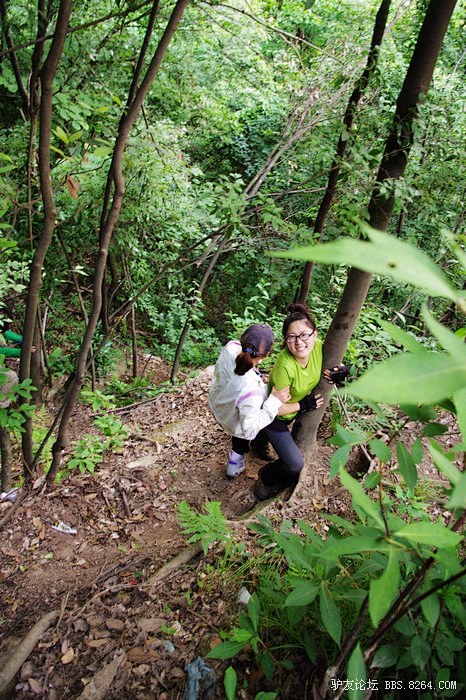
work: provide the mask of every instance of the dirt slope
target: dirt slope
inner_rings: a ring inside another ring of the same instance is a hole
[[[23,666],[10,696],[16,698],[86,698],[127,699],[148,698],[177,700],[183,698],[188,679],[186,665],[207,654],[230,614],[233,625],[239,607],[227,576],[218,579],[215,588],[203,589],[205,556],[199,553],[186,564],[165,568],[178,554],[187,552],[176,518],[178,504],[183,500],[199,511],[206,501],[220,501],[226,518],[235,521],[257,505],[251,491],[260,463],[249,458],[246,472],[232,483],[225,478],[224,470],[229,441],[208,412],[207,393],[211,378],[211,367],[177,390],[162,395],[155,400],[117,412],[132,434],[121,454],[111,454],[94,475],[74,473],[51,491],[29,495],[0,535],[0,674],[2,653],[5,657],[43,615],[54,610],[57,615]],[[347,504],[344,494],[328,500],[324,495],[335,491],[335,484],[327,484],[329,449],[321,447],[318,466],[292,503],[280,500],[268,507],[268,514],[277,519],[303,517],[316,521],[322,507],[344,515]],[[91,430],[92,410],[81,408],[76,429],[78,435]],[[239,697],[254,698],[257,691],[264,688],[258,675],[249,677],[250,691],[241,690]],[[75,531],[74,535],[52,529],[62,522]],[[211,666],[221,678],[226,664],[212,661]],[[218,681],[214,697],[224,698],[223,684]],[[1,503],[0,521],[12,504]],[[253,548],[252,538],[244,531],[245,543]],[[282,697],[295,698],[292,689]]]

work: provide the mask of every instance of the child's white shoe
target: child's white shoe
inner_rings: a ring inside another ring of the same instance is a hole
[[[244,456],[237,453],[233,451],[229,451],[226,474],[227,478],[232,479],[238,476],[245,471],[245,465]]]

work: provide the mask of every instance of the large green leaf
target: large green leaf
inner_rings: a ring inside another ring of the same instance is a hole
[[[260,612],[260,600],[257,594],[253,593],[250,598],[248,604],[248,613],[253,627],[255,632],[257,632],[259,620]]]
[[[375,654],[372,662],[371,667],[376,668],[388,668],[396,663],[400,653],[397,647],[393,645],[387,644],[380,647]]]
[[[367,535],[357,535],[346,537],[341,540],[332,542],[329,547],[324,549],[321,555],[322,559],[337,559],[338,557],[366,551],[387,551],[391,546],[379,534],[375,536]]]
[[[343,264],[365,271],[387,276],[398,281],[410,284],[425,291],[430,295],[444,297],[455,300],[461,295],[452,288],[442,270],[421,250],[400,239],[364,226],[365,231],[371,240],[365,241],[343,238],[333,242],[312,246],[271,253],[272,256],[305,261],[311,261],[330,264]]]
[[[388,463],[392,457],[391,451],[387,445],[381,439],[375,438],[370,440],[368,444],[378,459],[383,463]]]
[[[207,653],[207,658],[220,659],[225,659],[233,657],[237,654],[245,647],[249,640],[243,642],[233,641],[228,641],[222,642],[216,646],[212,648],[208,654]]]
[[[236,696],[237,679],[237,675],[235,670],[230,665],[226,670],[224,676],[224,686],[227,700],[235,700]]]
[[[434,593],[429,596],[421,601],[421,608],[426,619],[430,627],[434,628],[437,622],[440,612],[440,602],[438,596]]]
[[[466,508],[466,472],[463,472],[454,488],[450,499],[448,503],[448,508]]]
[[[402,475],[409,489],[413,490],[417,482],[417,472],[416,465],[410,453],[402,442],[398,440],[396,447],[396,451],[399,471]]]
[[[450,482],[450,483],[454,485],[458,483],[461,473],[457,468],[443,453],[439,445],[435,441],[431,441],[428,447],[431,456],[438,470],[446,476]]]
[[[308,580],[301,580],[296,583],[294,590],[287,596],[284,605],[287,606],[304,606],[310,604],[316,597],[319,591],[319,586]]]
[[[295,536],[288,538],[276,533],[275,539],[277,543],[282,549],[290,565],[304,568],[311,571],[314,571],[314,564],[310,557],[305,552],[301,540]]]
[[[431,648],[428,642],[423,638],[419,635],[414,635],[410,647],[411,656],[416,666],[421,670],[423,669],[427,662],[431,654]]]
[[[432,353],[401,354],[393,356],[384,362],[375,366],[348,387],[347,392],[364,400],[369,400],[391,404],[434,403],[453,396],[461,385],[466,385],[466,356],[463,362],[458,361],[446,354]]]
[[[330,461],[330,465],[329,478],[331,479],[335,477],[338,473],[340,468],[346,466],[352,446],[349,444],[345,444],[340,447],[334,452]]]
[[[445,326],[436,320],[429,311],[424,304],[422,314],[427,326],[433,335],[447,352],[459,362],[466,363],[466,346],[462,339],[457,336]]]
[[[336,605],[325,584],[322,583],[320,591],[320,610],[322,621],[322,623],[332,638],[339,646],[341,641],[341,630],[342,630],[340,614]]]
[[[394,533],[393,536],[405,539],[414,544],[423,544],[435,547],[454,547],[458,545],[462,539],[461,535],[438,523],[426,522],[413,522],[403,527]]]
[[[385,526],[379,509],[364,491],[360,483],[341,468],[340,469],[340,479],[343,485],[351,494],[355,505],[360,507],[365,514],[369,516],[382,528]]]
[[[371,580],[369,592],[369,615],[375,628],[378,624],[388,611],[398,591],[398,587],[400,578],[399,561],[399,552],[392,548],[389,553],[387,565],[383,573],[380,578]]]
[[[426,352],[426,348],[410,334],[394,324],[381,320],[377,322],[383,329],[397,344],[401,344],[407,350],[411,352]]]
[[[461,388],[453,394],[453,399],[455,406],[456,410],[456,414],[458,425],[460,429],[463,440],[466,444],[466,386]]]
[[[366,669],[363,652],[362,652],[360,644],[358,643],[352,653],[348,663],[347,674],[348,680],[351,681],[348,693],[349,700],[361,700],[365,697],[366,691]]]

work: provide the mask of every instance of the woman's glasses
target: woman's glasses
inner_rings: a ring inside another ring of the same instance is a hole
[[[294,334],[289,334],[286,338],[286,342],[290,344],[296,343],[299,339],[303,342],[307,342],[311,336],[315,333],[315,329],[311,332],[303,332],[298,335]]]

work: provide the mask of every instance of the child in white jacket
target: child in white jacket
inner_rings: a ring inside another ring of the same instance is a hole
[[[214,379],[209,392],[208,402],[213,415],[225,431],[232,436],[232,448],[228,456],[226,476],[233,479],[245,470],[244,456],[249,450],[249,441],[256,437],[260,430],[271,423],[278,413],[282,405],[290,399],[289,388],[275,389],[268,395],[267,387],[256,366],[272,351],[274,341],[273,330],[266,324],[254,324],[247,329],[241,337],[240,341],[232,340],[222,349],[215,367]]]

